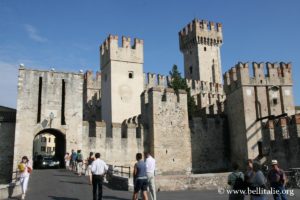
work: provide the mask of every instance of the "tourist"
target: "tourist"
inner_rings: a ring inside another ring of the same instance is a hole
[[[91,186],[92,182],[92,174],[91,167],[92,169],[92,164],[95,159],[93,155],[93,152],[90,152],[88,159],[86,161],[87,166],[86,168],[87,174],[89,177],[89,183]]]
[[[72,149],[71,155],[70,166],[71,164],[71,169],[72,171],[76,171],[77,164],[76,166],[77,153]]]
[[[70,156],[68,152],[67,152],[64,157],[65,164],[65,168],[68,170],[70,170]]]
[[[148,200],[147,192],[148,182],[147,178],[146,165],[144,161],[142,159],[142,155],[141,153],[137,153],[136,155],[136,159],[137,161],[135,165],[134,166],[133,179],[134,177],[134,187],[133,200],[137,200],[139,191],[142,191],[143,193],[143,198],[144,200]]]
[[[32,170],[32,166],[27,156],[23,156],[21,161],[18,166],[18,167],[20,174],[20,182],[22,190],[22,194],[21,199],[25,199],[25,197],[28,185],[29,177]]]
[[[268,180],[270,184],[271,189],[276,192],[273,193],[273,196],[274,200],[287,200],[287,195],[286,197],[285,190],[286,178],[285,174],[283,170],[279,168],[277,160],[272,160],[272,167],[268,174]]]
[[[253,162],[253,176],[250,181],[250,186],[251,190],[250,194],[251,200],[267,200],[266,196],[264,193],[264,192],[266,188],[266,179],[263,173],[260,168],[261,168],[260,164],[257,162]]]
[[[250,189],[251,185],[251,180],[252,180],[254,175],[253,166],[253,161],[252,159],[248,159],[247,162],[247,167],[246,171],[244,175],[246,189],[245,187],[246,191],[247,189],[246,194],[248,194],[247,191],[248,193],[248,189]]]
[[[93,175],[92,175],[93,193],[93,200],[97,200],[97,195],[99,200],[103,199],[102,198],[102,191],[103,179],[108,169],[108,167],[104,161],[100,159],[100,153],[96,153],[95,156],[95,160],[92,162],[91,169]],[[97,189],[98,191],[98,196],[97,194]]]
[[[154,158],[151,156],[149,152],[145,152],[145,159],[146,169],[148,181],[149,188],[151,200],[156,200],[155,180],[155,167],[156,163]]]
[[[76,160],[77,164],[77,170],[78,176],[81,176],[82,175],[83,167],[83,157],[80,149],[79,151],[78,149],[77,154]]]
[[[231,191],[232,189],[233,193],[229,194],[229,200],[243,200],[244,198],[244,193],[246,190],[246,188],[244,186],[244,174],[239,169],[239,165],[236,163],[235,163],[232,165],[233,171],[228,177],[228,183],[231,187]]]

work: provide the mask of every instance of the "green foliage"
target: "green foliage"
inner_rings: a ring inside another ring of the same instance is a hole
[[[181,77],[181,73],[178,70],[178,69],[177,65],[173,65],[173,67],[172,69],[169,73],[172,78],[171,81],[168,86],[174,89],[175,92],[178,96],[179,90],[184,90],[188,93],[187,94],[188,114],[190,119],[195,115],[196,111],[196,104],[194,99],[191,95],[190,88],[189,89],[185,79]]]

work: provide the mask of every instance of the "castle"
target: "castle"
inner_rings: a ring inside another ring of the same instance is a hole
[[[91,71],[75,73],[35,70],[20,66],[18,81],[18,94],[16,124],[10,131],[0,132],[6,137],[14,137],[6,152],[1,154],[0,171],[2,177],[12,172],[20,158],[24,155],[33,156],[33,141],[36,136],[43,133],[49,133],[56,136],[56,155],[62,157],[73,149],[81,149],[86,157],[90,151],[100,153],[106,162],[113,165],[133,165],[136,152],[150,151],[157,160],[157,172],[162,175],[229,171],[231,162],[237,162],[243,166],[246,160],[251,158],[267,164],[273,159],[278,159],[283,168],[299,167],[300,163],[300,115],[295,113],[291,63],[252,63],[253,77],[250,73],[249,64],[240,62],[224,74],[222,85],[221,46],[223,42],[222,24],[195,19],[179,32],[179,46],[184,58],[184,74],[188,85],[201,113],[201,117],[188,118],[187,97],[186,91],[180,90],[177,95],[173,89],[168,87],[172,77],[143,72],[144,50],[144,40],[122,37],[122,46],[118,45],[118,36],[109,35],[102,44],[99,49],[101,70],[94,75]]]

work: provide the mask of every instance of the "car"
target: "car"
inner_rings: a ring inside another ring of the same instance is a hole
[[[56,158],[52,156],[37,156],[36,160],[34,162],[34,168],[44,169],[51,168],[59,168],[60,166],[60,161]]]

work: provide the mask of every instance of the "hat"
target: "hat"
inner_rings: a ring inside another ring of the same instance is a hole
[[[272,165],[277,165],[278,163],[278,161],[276,160],[272,160]]]

